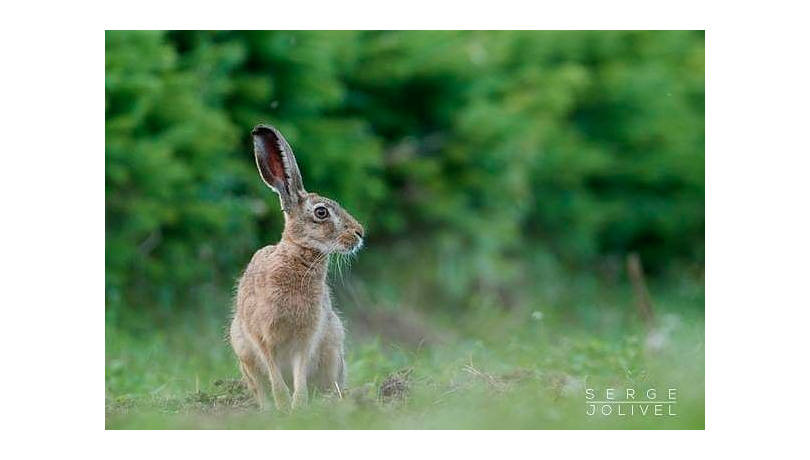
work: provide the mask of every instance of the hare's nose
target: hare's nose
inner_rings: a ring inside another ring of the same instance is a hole
[[[363,238],[364,234],[364,232],[363,228],[360,228],[355,230],[355,234],[360,238]]]

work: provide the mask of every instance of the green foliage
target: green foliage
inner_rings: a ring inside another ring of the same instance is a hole
[[[254,169],[248,132],[258,122],[277,124],[296,150],[308,189],[337,199],[367,226],[370,260],[386,261],[402,244],[414,246],[403,256],[433,255],[432,276],[448,295],[459,295],[476,286],[504,287],[515,283],[515,275],[548,252],[568,267],[587,267],[601,257],[637,251],[655,272],[680,262],[702,264],[704,223],[704,41],[703,32],[293,32],[106,32],[106,288],[108,315],[124,314],[124,305],[156,304],[174,310],[180,298],[206,296],[205,286],[229,286],[255,249],[276,239],[282,225],[276,198],[263,186]]]

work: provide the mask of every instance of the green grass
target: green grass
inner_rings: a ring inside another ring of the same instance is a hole
[[[466,310],[449,306],[385,307],[371,302],[347,307],[349,383],[342,397],[333,394],[313,395],[308,407],[290,414],[257,409],[239,382],[237,364],[223,337],[229,314],[227,303],[206,313],[189,313],[162,321],[143,320],[139,326],[118,327],[108,321],[106,332],[106,425],[108,429],[244,428],[263,429],[542,429],[579,428],[704,429],[704,333],[702,284],[686,282],[653,290],[660,334],[657,346],[635,317],[630,291],[623,287],[569,285],[578,295],[556,296],[528,293],[511,309],[500,308],[492,298],[470,298]],[[634,415],[587,416],[585,388],[607,388],[644,390],[655,387],[663,395],[669,387],[677,390],[676,416]],[[384,327],[360,327],[371,308],[396,321]],[[394,343],[399,328],[415,329],[410,335],[427,339]]]

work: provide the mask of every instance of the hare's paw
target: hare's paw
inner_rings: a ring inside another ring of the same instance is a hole
[[[285,412],[289,412],[291,407],[291,397],[288,388],[284,388],[282,389],[277,389],[273,391],[273,397],[275,402],[276,408],[280,411]]]
[[[292,400],[292,409],[299,409],[305,407],[308,403],[308,391],[305,389],[300,391],[296,391],[293,395]]]

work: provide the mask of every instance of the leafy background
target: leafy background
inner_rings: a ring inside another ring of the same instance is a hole
[[[423,347],[431,354],[453,349],[457,356],[468,355],[475,332],[516,316],[525,319],[500,331],[509,338],[531,318],[570,329],[565,336],[627,344],[642,350],[646,333],[633,313],[633,300],[624,266],[629,252],[641,255],[658,315],[674,324],[695,323],[702,343],[704,236],[704,34],[700,31],[580,31],[535,32],[481,31],[402,32],[390,31],[198,31],[144,32],[108,31],[105,38],[107,411],[117,414],[148,395],[200,392],[200,371],[212,362],[208,358],[188,369],[159,371],[146,383],[138,358],[166,359],[181,352],[170,343],[185,326],[188,335],[211,335],[194,353],[214,353],[220,365],[212,367],[211,380],[239,375],[218,332],[227,324],[233,284],[255,249],[277,240],[283,224],[276,197],[259,180],[252,157],[250,129],[259,122],[278,125],[296,151],[307,189],[338,200],[367,227],[367,247],[349,270],[341,269],[333,279],[339,307],[347,317],[353,354],[365,350],[383,361],[355,371],[357,386],[395,369],[392,346]],[[564,363],[542,364],[532,371],[545,375]],[[528,342],[539,340],[540,331],[520,329]],[[497,333],[483,348],[500,348]],[[582,378],[583,370],[568,369],[564,375]],[[602,364],[606,356],[584,356]],[[458,318],[472,321],[467,330]]]

